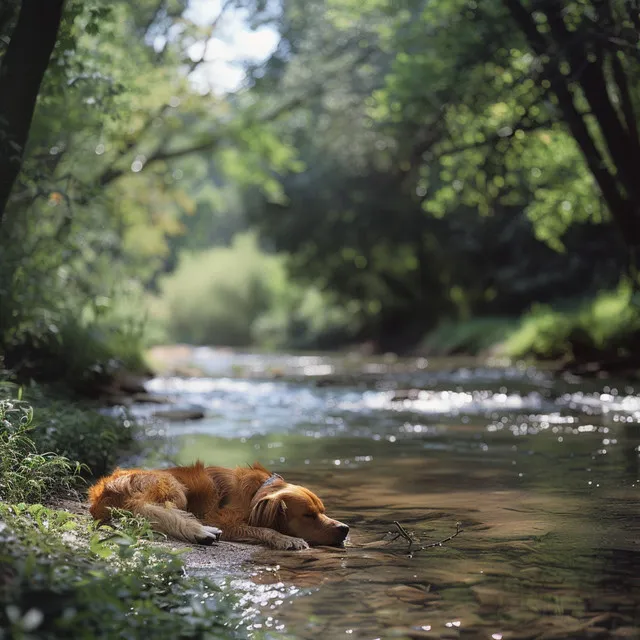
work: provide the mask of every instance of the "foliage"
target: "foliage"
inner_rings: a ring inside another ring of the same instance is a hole
[[[83,471],[99,477],[113,467],[123,452],[135,449],[133,437],[135,429],[133,421],[102,415],[90,407],[74,404],[71,400],[54,398],[37,386],[19,388],[14,384],[0,382],[0,397],[5,407],[3,441],[7,454],[4,460],[16,475],[16,481],[29,483],[33,480],[43,495],[50,491],[55,494],[68,481],[73,487],[73,475],[82,470],[76,465],[81,464]],[[24,473],[27,464],[32,464],[34,471],[30,474]],[[53,452],[42,455],[35,452]],[[15,463],[9,464],[10,457]]]
[[[406,350],[449,319],[463,326],[475,317],[517,317],[538,303],[552,308],[614,288],[640,253],[639,196],[637,188],[639,77],[637,10],[618,0],[571,2],[512,0],[373,0],[290,0],[280,3],[234,0],[204,14],[185,2],[92,2],[68,2],[61,33],[40,97],[24,165],[0,237],[0,346],[10,364],[33,375],[53,377],[58,361],[62,375],[88,389],[120,366],[139,366],[145,313],[151,293],[152,338],[245,345],[255,342],[275,347],[336,346],[345,340],[373,340],[380,349]],[[266,62],[244,60],[248,81],[232,94],[211,91],[207,64],[240,15],[253,27],[276,30],[280,42]],[[260,234],[258,245],[280,255],[267,258],[233,240],[249,229]],[[12,30],[16,2],[0,13],[0,59]]]
[[[515,357],[532,356],[545,359],[567,357],[580,361],[605,357],[624,357],[636,353],[640,339],[640,308],[632,286],[624,281],[616,290],[602,292],[592,300],[576,304],[571,308],[560,309],[536,304],[522,320],[520,328],[509,336],[503,346],[504,353]]]
[[[11,401],[0,399],[0,499],[9,502],[35,502],[71,493],[78,484],[81,465],[55,453],[39,453],[31,437],[33,430],[33,409],[21,400]]]
[[[459,322],[444,322],[428,335],[419,347],[421,353],[432,355],[447,355],[462,354],[479,355],[501,343],[520,326],[518,319],[505,317],[476,317],[467,321]]]
[[[151,524],[147,519],[141,516],[122,509],[112,508],[110,512],[113,519],[107,526],[112,528],[117,531],[121,532],[125,535],[137,540],[153,540],[167,538],[163,534],[153,531]]]
[[[107,536],[100,530],[92,533],[85,519],[38,505],[0,505],[0,631],[1,638],[111,638],[116,637],[139,638],[238,638],[249,637],[240,627],[240,614],[234,610],[234,596],[218,586],[203,580],[185,578],[179,557],[135,541],[123,532]]]
[[[81,466],[53,453],[40,454],[32,438],[45,435],[54,442],[59,436],[54,426],[64,433],[68,423],[79,422],[94,429],[63,434],[71,440],[93,439],[93,443],[75,444],[79,451],[85,446],[95,446],[107,424],[71,407],[63,414],[64,404],[50,405],[36,426],[31,406],[21,400],[1,400],[0,405],[0,570],[0,638],[112,638],[116,636],[131,638],[168,638],[184,637],[236,639],[248,637],[242,626],[242,613],[236,606],[236,593],[199,578],[186,578],[177,553],[164,551],[147,544],[155,537],[147,520],[122,511],[114,527],[96,529],[90,519],[46,507],[38,502],[64,498],[76,484]],[[14,389],[5,383],[0,391],[7,396]]]
[[[341,306],[329,296],[312,287],[304,288],[287,279],[281,291],[276,291],[275,299],[271,307],[256,319],[252,326],[252,339],[255,344],[272,349],[325,349],[345,345],[355,340],[362,329],[357,316],[349,306]]]
[[[162,299],[166,305],[166,318],[169,334],[177,341],[189,341],[199,344],[212,344],[232,346],[245,346],[251,343],[251,328],[253,323],[269,306],[274,293],[275,281],[284,277],[281,261],[260,251],[253,236],[237,237],[231,247],[214,249],[197,254],[184,254],[175,272],[161,282]]]
[[[76,378],[109,375],[115,366],[139,366],[144,313],[139,312],[120,323],[121,299],[140,294],[145,285],[153,286],[160,270],[171,267],[180,244],[168,240],[186,229],[181,218],[225,208],[223,180],[260,187],[277,199],[279,186],[269,172],[292,166],[292,152],[269,131],[269,122],[280,114],[278,108],[259,108],[240,94],[233,103],[198,86],[199,68],[205,61],[206,51],[198,58],[197,48],[225,21],[230,2],[207,25],[193,18],[185,1],[159,6],[156,1],[105,3],[98,1],[66,3],[60,36],[40,95],[22,171],[10,201],[0,236],[0,347],[8,364],[26,374],[50,379],[55,364],[72,385]],[[0,21],[1,44],[11,38],[13,15],[9,8]]]
[[[625,249],[580,146],[539,71],[540,61],[502,1],[480,3],[455,0],[356,3],[351,0],[317,0],[310,4],[289,0],[278,23],[284,43],[265,66],[253,89],[260,95],[307,86],[306,68],[330,76],[322,92],[280,124],[283,136],[291,136],[304,163],[303,170],[280,177],[287,201],[275,203],[247,195],[249,217],[279,250],[289,253],[293,276],[354,304],[366,334],[377,340],[382,348],[409,346],[445,318],[465,320],[476,315],[513,316],[526,311],[533,301],[552,304],[614,286],[626,265]]]
[[[359,328],[357,319],[348,307],[342,307],[328,296],[313,288],[303,287],[293,282],[287,274],[285,257],[267,253],[260,248],[254,234],[237,235],[230,246],[211,249],[203,252],[183,253],[176,271],[160,280],[160,294],[153,306],[152,325],[163,325],[169,340],[228,346],[248,346],[253,344],[268,348],[320,348],[345,343],[354,338]]]

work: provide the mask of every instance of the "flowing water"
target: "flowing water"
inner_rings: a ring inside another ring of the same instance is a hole
[[[258,460],[291,481],[307,485],[323,498],[329,514],[351,525],[350,545],[343,549],[316,549],[303,552],[261,551],[233,578],[247,589],[246,611],[260,613],[253,626],[280,630],[299,638],[542,638],[640,638],[640,399],[631,385],[559,379],[535,369],[481,366],[450,361],[244,355],[198,348],[188,356],[207,378],[158,378],[151,382],[151,391],[206,410],[205,420],[149,426],[172,439],[176,461],[185,465],[197,458],[228,467]],[[395,535],[396,521],[415,537],[413,545]],[[422,547],[454,535],[459,525],[463,531],[440,546]],[[150,407],[134,408],[143,417]]]

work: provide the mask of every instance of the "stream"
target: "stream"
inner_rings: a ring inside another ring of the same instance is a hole
[[[170,443],[173,463],[190,464],[198,458],[211,465],[234,466],[259,461],[291,482],[304,484],[321,496],[330,515],[352,526],[346,549],[314,549],[302,552],[256,551],[251,560],[218,576],[243,588],[248,624],[254,629],[279,631],[297,638],[533,638],[640,638],[640,398],[632,385],[609,380],[556,379],[549,373],[524,366],[486,365],[471,361],[381,357],[240,354],[226,350],[195,348],[180,353],[184,362],[202,373],[193,377],[157,377],[147,385],[151,393],[171,398],[180,407],[201,407],[206,414],[203,420],[166,423],[149,419],[158,405],[134,405],[133,413],[147,423],[147,432]],[[395,520],[416,538],[413,545],[395,535]],[[419,548],[455,535],[458,522],[462,532],[441,546]]]

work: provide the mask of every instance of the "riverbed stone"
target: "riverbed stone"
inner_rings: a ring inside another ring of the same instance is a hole
[[[206,416],[204,410],[192,408],[194,409],[174,409],[160,410],[153,413],[154,418],[166,420],[173,422],[193,421],[202,419]]]
[[[150,394],[151,393],[135,393],[132,397],[133,402],[145,404],[174,404],[174,400],[166,396],[162,396]]]

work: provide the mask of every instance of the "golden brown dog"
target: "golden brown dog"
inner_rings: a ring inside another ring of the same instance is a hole
[[[150,520],[154,529],[178,539],[207,545],[218,539],[265,544],[274,549],[304,549],[312,545],[342,545],[349,531],[348,526],[327,516],[321,500],[306,488],[285,482],[281,476],[271,473],[257,463],[245,468],[228,469],[220,467],[205,467],[200,461],[192,466],[176,467],[164,470],[117,469],[110,475],[99,480],[89,491],[91,515],[97,520],[104,522],[110,520],[112,508],[124,509],[143,516]]]

